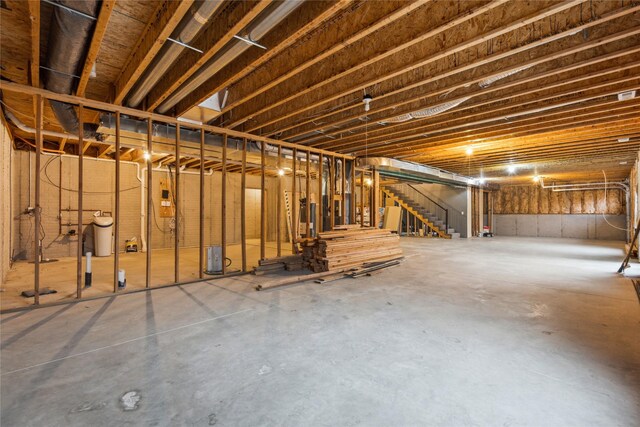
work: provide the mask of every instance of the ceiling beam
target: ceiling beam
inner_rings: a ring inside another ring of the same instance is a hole
[[[504,4],[507,0],[495,0],[475,8],[473,3],[461,3],[465,10],[460,12],[443,3],[431,3],[401,16],[393,26],[386,25],[379,28],[372,37],[360,40],[322,62],[313,72],[291,78],[271,90],[267,95],[259,97],[254,101],[234,108],[233,114],[237,119],[228,126],[232,128],[271,109],[282,106],[292,100],[329,85],[334,86],[336,82],[375,64],[380,68],[384,67],[378,63],[383,60],[392,61],[396,57],[438,35]],[[250,123],[246,129],[255,130],[263,125]],[[373,81],[378,76],[374,73],[367,77]],[[401,32],[396,31],[398,26],[406,28]],[[402,68],[408,65],[403,61]],[[375,44],[369,41],[375,39]]]
[[[479,107],[463,113],[458,110],[454,110],[436,117],[434,123],[434,118],[427,118],[419,120],[412,120],[390,130],[383,128],[368,135],[346,138],[342,140],[310,144],[314,147],[321,147],[330,146],[332,150],[360,150],[366,138],[367,144],[373,144],[377,142],[396,143],[395,148],[405,147],[411,144],[406,140],[432,132],[441,132],[503,120],[511,120],[524,116],[541,112],[548,115],[548,110],[603,97],[615,95],[621,91],[633,89],[638,85],[638,77],[634,75],[627,75],[594,84],[588,84],[562,91],[549,93],[545,96],[522,100],[507,104],[496,105],[493,109]],[[458,120],[459,124],[452,124],[446,121]],[[431,123],[419,125],[430,119]],[[592,91],[599,88],[605,88],[596,92]],[[544,103],[542,101],[554,101],[558,102]],[[618,85],[614,88],[607,86]]]
[[[194,106],[198,105],[212,95],[235,83],[285,50],[301,39],[307,34],[321,26],[335,14],[351,5],[354,0],[333,0],[329,1],[313,1],[305,2],[276,27],[261,39],[260,43],[269,48],[267,50],[251,49],[222,69],[201,85],[193,92],[177,104],[177,112],[186,111]]]
[[[506,52],[510,57],[510,67],[499,61],[507,56],[494,54],[485,59],[478,60],[464,66],[459,65],[446,72],[428,73],[428,78],[410,85],[402,84],[398,85],[399,89],[389,91],[375,98],[371,112],[366,114],[371,117],[375,115],[375,121],[381,121],[378,115],[386,112],[385,118],[395,117],[401,114],[397,109],[429,96],[439,95],[458,90],[469,90],[469,87],[489,78],[506,73],[516,71],[525,67],[532,67],[554,61],[573,61],[568,56],[577,54],[595,52],[594,48],[636,36],[640,31],[631,29],[626,29],[621,32],[597,38],[586,43],[580,41],[565,49],[548,53],[542,52],[534,57],[531,49],[551,43],[545,38]],[[333,125],[338,125],[362,116],[362,104],[354,105],[350,104],[323,114],[309,112],[309,118],[293,117],[289,122],[265,129],[267,134],[278,134],[283,139],[295,138],[323,127],[314,124],[320,121],[329,122]],[[584,60],[584,64],[602,61],[637,52],[640,48],[635,43],[631,48],[599,57]],[[491,64],[491,68],[484,74],[477,76],[477,71],[482,70],[481,66]],[[561,32],[567,36],[577,30],[572,29]],[[578,67],[583,65],[579,62],[566,67]],[[341,129],[331,134],[340,133]],[[440,84],[434,88],[434,83]],[[640,11],[640,5],[636,8]],[[556,38],[557,34],[551,37]]]
[[[151,91],[148,96],[147,111],[152,111],[156,108],[227,44],[234,36],[238,34],[254,19],[271,4],[270,0],[247,0],[232,3],[236,6],[224,16],[224,22],[220,19],[213,19],[204,30],[191,44],[195,48],[201,50],[202,54],[193,50],[186,50],[175,64],[170,68],[162,79]]]
[[[526,95],[531,95],[532,101],[544,90],[578,83],[585,80],[601,77],[628,69],[640,66],[640,61],[636,61],[619,65],[614,65],[609,68],[601,69],[594,68],[594,63],[607,61],[605,65],[612,64],[604,59],[594,60],[581,64],[581,68],[588,66],[595,71],[586,74],[583,70],[576,70],[574,64],[568,67],[550,67],[549,71],[501,84],[499,83],[489,88],[476,87],[468,89],[449,99],[449,101],[471,98],[446,114],[458,114],[464,111],[482,106],[509,100]],[[447,101],[435,95],[440,95],[439,91],[433,94],[425,94],[423,100],[418,104],[412,104],[409,108],[395,110],[392,116],[373,117],[369,120],[375,123],[384,122],[400,115],[435,107]],[[361,133],[365,131],[365,125],[363,123],[339,129],[331,132],[327,132],[326,135],[338,136],[348,132],[352,133],[358,129]],[[409,128],[408,122],[402,123],[389,123],[383,128],[387,133],[398,127]],[[559,74],[573,72],[563,80],[558,78]],[[295,142],[303,144],[310,138],[306,138]],[[640,51],[640,46],[634,50]],[[609,55],[604,56],[610,59]]]
[[[269,66],[258,68],[245,78],[237,82],[229,88],[230,94],[227,106],[223,109],[224,113],[282,83],[357,42],[381,28],[391,24],[430,0],[420,0],[409,2],[378,2],[374,1],[360,2],[340,16],[332,23],[331,30],[315,34],[314,43],[301,43],[290,47],[286,52],[276,56],[269,62]],[[176,108],[178,115],[197,105],[196,93],[180,102]]]
[[[39,87],[40,85],[39,73],[40,63],[40,0],[28,0],[29,18],[31,23],[30,26],[30,35],[31,45],[30,60],[29,64],[30,68],[29,73],[30,84],[35,87]]]
[[[487,27],[486,22],[494,23],[502,21],[507,11],[500,8],[489,10],[497,6],[501,6],[503,2],[493,2],[449,21],[443,25],[431,26],[431,30],[414,39],[423,43],[417,45],[411,40],[397,46],[380,55],[376,55],[366,50],[352,53],[358,63],[336,73],[332,65],[318,71],[313,77],[313,84],[306,79],[294,81],[273,91],[271,95],[261,97],[258,101],[234,110],[234,116],[239,118],[229,126],[237,125],[247,118],[254,118],[255,122],[246,127],[247,131],[253,132],[272,122],[312,108],[316,102],[324,103],[338,99],[346,94],[367,89],[386,80],[408,73],[438,60],[458,53],[557,13],[580,4],[584,0],[572,0],[530,12],[538,5],[532,2],[524,8],[506,8],[511,13],[510,22],[487,31],[482,31]],[[468,31],[459,31],[455,27],[475,17],[476,25],[467,25],[476,34],[467,40]],[[393,34],[378,33],[379,38],[393,40]],[[428,14],[427,20],[439,17],[438,13]],[[498,17],[480,16],[494,11]],[[370,66],[367,72],[354,73],[366,66]],[[434,40],[430,39],[443,33],[442,39]],[[525,15],[513,16],[514,12]],[[386,72],[376,72],[379,68]]]
[[[115,83],[115,94],[113,102],[115,104],[120,105],[129,91],[158,53],[163,45],[192,5],[194,0],[164,0],[157,8],[129,57]]]
[[[102,4],[95,27],[90,45],[79,81],[76,93],[77,96],[84,97],[87,85],[93,68],[96,62],[99,51],[102,44],[113,9],[116,0],[102,0]]]

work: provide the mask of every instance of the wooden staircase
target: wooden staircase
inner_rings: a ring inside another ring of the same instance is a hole
[[[451,239],[452,235],[447,233],[447,230],[444,230],[444,227],[440,226],[430,219],[426,217],[413,206],[411,205],[394,193],[389,189],[384,187],[380,189],[389,197],[412,215],[422,222],[438,234],[439,237],[447,239]]]

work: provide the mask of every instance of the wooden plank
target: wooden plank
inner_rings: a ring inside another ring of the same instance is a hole
[[[132,54],[127,61],[115,83],[115,91],[114,104],[121,104],[127,94],[146,68],[156,56],[165,42],[190,8],[194,0],[164,0],[157,8],[144,31],[140,39],[132,51]]]
[[[278,160],[277,158],[278,177],[277,184],[276,219],[275,223],[276,229],[276,241],[277,255],[279,258],[282,254],[281,247],[282,236],[281,235],[281,224],[282,216],[281,212],[282,208],[282,199],[283,195],[282,184],[282,180],[284,179],[284,175],[280,176],[280,170],[282,170],[282,164],[281,166],[282,156],[282,147],[278,145],[277,152]]]
[[[86,87],[92,70],[100,50],[113,9],[116,0],[102,0],[102,4],[93,33],[91,42],[80,77],[75,95],[83,97],[85,94]]]
[[[180,125],[177,125],[175,129],[175,192],[174,196],[175,202],[175,213],[174,217],[175,223],[174,248],[174,281],[176,284],[180,282],[180,235],[181,231],[180,222],[180,209],[181,205],[180,198],[181,194],[180,187],[180,170],[181,166],[180,159],[181,158],[180,151],[181,140],[180,135]]]
[[[221,235],[222,257],[222,275],[226,274],[226,263],[227,243],[226,222],[227,214],[226,216],[227,205],[226,207],[227,199],[226,189],[227,173],[227,136],[223,134],[222,145],[222,167],[221,178],[222,182],[221,189]]]
[[[204,129],[201,129],[200,135],[199,156],[200,163],[199,178],[199,278],[204,278],[204,186],[205,188],[204,179],[204,156],[205,134]],[[246,146],[246,139],[245,144]]]
[[[35,160],[35,191],[34,234],[34,305],[40,305],[40,295],[39,291],[40,287],[40,236],[42,220],[41,193],[41,156],[43,145],[43,137],[42,133],[43,123],[43,97],[40,95],[36,95],[36,137]],[[78,239],[81,240],[80,234]]]
[[[39,76],[40,70],[40,17],[41,13],[40,8],[40,0],[28,0],[29,18],[31,22],[30,29],[31,51],[29,65],[30,84],[35,87],[40,87],[40,80]],[[34,97],[34,102],[38,102],[35,99]],[[37,104],[34,109],[34,111],[37,107]]]

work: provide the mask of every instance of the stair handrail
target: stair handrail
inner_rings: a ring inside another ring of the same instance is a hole
[[[439,203],[434,200],[430,197],[423,193],[412,185],[411,184],[407,184],[409,187],[424,197],[443,210],[444,210],[445,214],[445,233],[448,233],[449,227],[449,209],[444,207]]]

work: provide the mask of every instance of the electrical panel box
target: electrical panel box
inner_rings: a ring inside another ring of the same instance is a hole
[[[160,179],[160,217],[165,218],[174,216],[174,210],[173,197],[168,181],[165,179]]]

